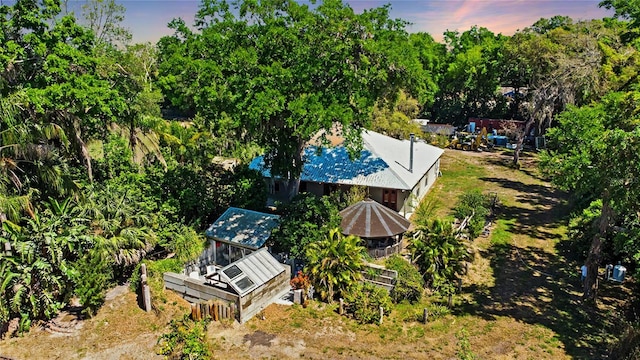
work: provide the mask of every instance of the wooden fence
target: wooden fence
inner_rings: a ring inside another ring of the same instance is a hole
[[[392,255],[401,253],[402,249],[403,249],[402,242],[403,241],[401,241],[397,243],[383,248],[369,249],[368,248],[368,253],[372,258],[377,259],[387,257]]]
[[[219,321],[223,319],[235,319],[236,307],[236,303],[231,303],[211,302],[212,301],[204,303],[196,303],[191,305],[191,318],[194,320],[201,320],[207,318],[209,318],[214,321]]]

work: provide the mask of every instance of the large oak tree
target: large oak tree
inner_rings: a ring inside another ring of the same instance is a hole
[[[174,35],[160,40],[160,83],[170,104],[189,113],[197,113],[208,119],[212,131],[219,136],[233,134],[242,139],[255,141],[266,149],[265,159],[273,174],[294,180],[301,171],[303,164],[302,151],[307,142],[321,129],[329,129],[336,123],[340,124],[350,140],[357,139],[357,130],[368,123],[371,108],[379,98],[397,95],[399,86],[407,88],[410,94],[421,100],[427,90],[423,67],[413,47],[409,46],[409,36],[404,30],[405,22],[388,18],[388,7],[367,10],[360,14],[338,0],[328,0],[311,7],[292,0],[258,0],[233,2],[204,0],[196,16],[196,33],[178,18],[169,25],[176,30]],[[290,181],[290,194],[296,191],[297,181]]]

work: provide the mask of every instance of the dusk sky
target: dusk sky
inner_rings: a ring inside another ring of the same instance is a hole
[[[412,23],[407,30],[411,32],[427,32],[440,42],[443,32],[447,30],[465,31],[474,25],[485,27],[497,34],[511,35],[517,30],[531,25],[540,18],[547,18],[557,15],[569,16],[575,20],[598,19],[612,15],[612,11],[598,7],[599,0],[449,0],[394,0],[388,1],[366,0],[346,0],[356,12],[390,3],[391,5],[391,17],[404,19]],[[166,25],[172,18],[181,17],[190,25],[201,1],[193,0],[135,0],[115,0],[128,8],[124,25],[132,31],[134,42],[157,41],[160,37],[173,33]]]

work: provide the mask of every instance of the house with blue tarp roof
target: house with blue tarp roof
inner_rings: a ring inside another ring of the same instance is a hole
[[[435,182],[440,172],[440,158],[445,151],[436,147],[414,139],[406,140],[396,139],[365,129],[362,133],[363,147],[358,157],[354,159],[350,158],[347,148],[343,143],[345,139],[333,140],[334,146],[309,145],[305,148],[303,156],[304,164],[300,177],[300,192],[309,192],[319,195],[327,195],[334,191],[348,191],[351,186],[366,186],[370,198],[396,211],[410,213]],[[271,175],[270,169],[265,167],[264,158],[261,156],[254,159],[250,164],[250,168],[260,171],[265,178],[272,197],[281,199],[285,196],[286,188],[284,180]]]

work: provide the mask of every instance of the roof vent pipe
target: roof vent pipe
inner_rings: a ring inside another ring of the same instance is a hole
[[[413,166],[414,148],[414,138],[415,136],[412,132],[410,135],[410,154],[409,171],[412,172],[413,172]]]

